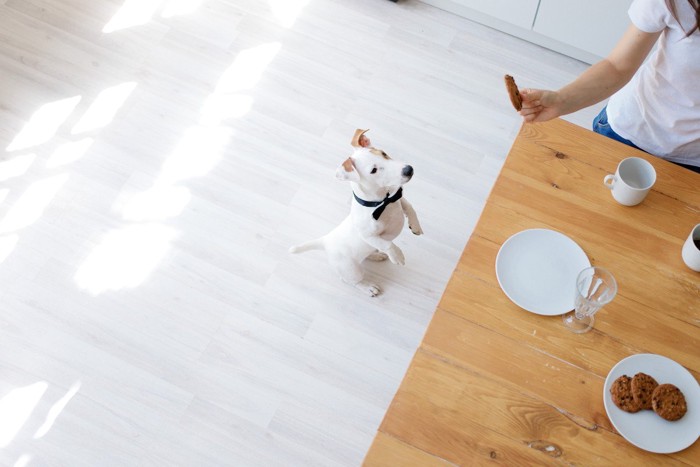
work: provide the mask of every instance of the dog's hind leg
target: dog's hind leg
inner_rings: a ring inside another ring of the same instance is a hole
[[[367,259],[378,262],[380,261],[384,261],[388,259],[388,255],[385,253],[377,250],[369,255],[368,255]]]
[[[354,284],[355,287],[363,291],[371,297],[375,297],[381,293],[381,290],[378,285],[364,280],[362,280]]]
[[[360,263],[353,261],[345,261],[341,263],[335,263],[335,268],[340,275],[343,281],[363,291],[367,294],[372,297],[379,295],[381,293],[381,289],[375,284],[368,281],[364,280],[363,273]]]
[[[381,289],[377,285],[364,280],[363,280],[355,284],[355,287],[363,291],[369,295],[369,296],[374,297],[381,293]]]

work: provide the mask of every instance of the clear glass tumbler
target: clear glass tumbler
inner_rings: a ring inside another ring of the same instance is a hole
[[[581,271],[576,280],[576,288],[575,309],[572,311],[563,315],[563,321],[566,328],[575,333],[584,333],[593,328],[594,320],[594,314],[602,307],[612,301],[617,292],[617,284],[615,279],[610,272],[603,268],[599,267],[590,267]]]

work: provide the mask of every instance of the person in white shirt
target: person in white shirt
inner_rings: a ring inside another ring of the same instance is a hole
[[[593,130],[607,136],[700,173],[700,0],[634,0],[629,9],[631,23],[621,39],[606,58],[593,65],[572,82],[557,91],[530,89],[522,89],[523,108],[520,112],[526,122],[540,122],[568,114],[610,98],[607,104],[593,122]]]

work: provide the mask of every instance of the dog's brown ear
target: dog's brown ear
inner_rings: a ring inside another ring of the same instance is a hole
[[[367,147],[370,145],[370,141],[368,137],[363,134],[370,130],[357,129],[352,139],[351,144],[354,147]]]
[[[349,156],[341,165],[336,171],[336,179],[343,181],[352,181],[359,182],[360,177],[353,163],[352,159]]]

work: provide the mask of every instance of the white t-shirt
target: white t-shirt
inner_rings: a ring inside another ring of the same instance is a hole
[[[624,138],[629,140],[647,152],[672,161],[700,167],[700,32],[696,31],[689,37],[684,37],[695,25],[695,14],[686,0],[675,0],[677,15],[681,21],[682,27],[677,22],[663,0],[634,0],[629,10],[630,19],[637,28],[646,32],[663,32],[652,55],[640,68],[628,84],[610,98],[607,109],[609,123],[614,131]]]

